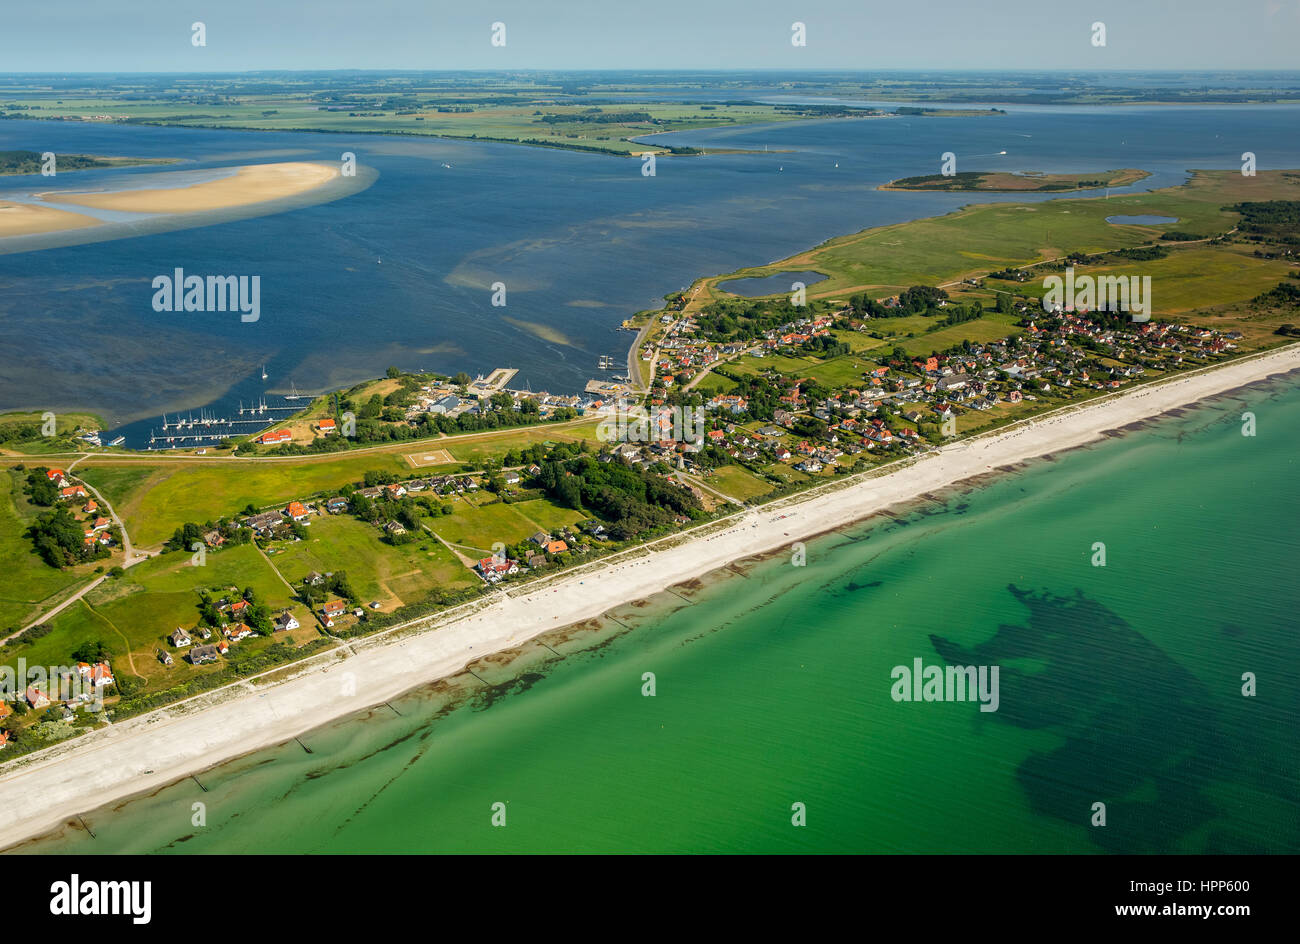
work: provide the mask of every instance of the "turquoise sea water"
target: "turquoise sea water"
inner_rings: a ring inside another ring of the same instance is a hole
[[[1297,731],[1300,671],[1296,433],[1300,431],[1300,385],[1293,379],[1253,386],[1133,430],[808,543],[806,567],[784,555],[742,566],[744,575],[712,576],[643,607],[626,606],[603,628],[578,628],[547,640],[562,656],[541,647],[475,665],[490,687],[469,676],[430,687],[302,737],[311,754],[294,742],[222,765],[194,779],[84,817],[96,839],[75,823],[27,848],[47,852],[409,852],[460,851],[1300,852]],[[982,713],[974,703],[892,701],[891,670],[917,659],[1000,666],[1000,708]],[[1242,436],[1242,413],[1254,413],[1257,435]],[[1106,826],[1089,825],[1097,802],[1106,804]],[[796,802],[805,804],[807,826],[791,825]],[[206,803],[206,826],[194,827],[195,802]],[[1241,694],[1246,672],[1257,678],[1257,695]],[[496,803],[505,804],[506,826],[491,825]],[[646,672],[655,673],[655,696],[642,695]],[[1106,566],[1093,566],[1097,541],[1105,544]]]

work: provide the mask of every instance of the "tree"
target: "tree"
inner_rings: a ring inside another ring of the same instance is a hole
[[[109,658],[110,652],[102,639],[83,641],[71,654],[75,661],[87,663],[95,663],[105,661]]]

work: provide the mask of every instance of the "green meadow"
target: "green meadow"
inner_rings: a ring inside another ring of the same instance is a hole
[[[387,611],[397,606],[419,602],[437,587],[453,588],[476,585],[478,581],[452,553],[431,536],[424,534],[411,543],[395,546],[382,542],[380,528],[346,515],[313,516],[306,540],[298,542],[277,542],[278,551],[272,558],[279,572],[295,587],[309,573],[346,572],[351,586],[363,602],[380,601]]]
[[[473,499],[456,499],[453,514],[429,520],[428,524],[437,535],[449,543],[480,551],[485,555],[492,552],[494,543],[513,544],[525,540],[538,531],[538,523],[530,519],[515,505],[498,502],[480,505]]]
[[[1239,216],[1223,207],[1244,200],[1296,199],[1300,192],[1300,177],[1280,171],[1263,171],[1255,178],[1243,178],[1237,171],[1196,171],[1188,184],[1146,193],[1100,198],[1059,199],[1029,204],[1007,203],[970,205],[946,215],[875,228],[833,239],[813,249],[767,265],[747,268],[706,280],[703,299],[726,296],[716,287],[719,282],[741,278],[762,277],[793,269],[815,269],[830,277],[810,287],[810,297],[837,298],[866,289],[881,294],[897,292],[913,284],[942,285],[976,274],[1058,258],[1070,252],[1090,253],[1136,246],[1153,240],[1169,229],[1208,236],[1232,230]],[[1157,226],[1106,223],[1107,216],[1146,214],[1174,217],[1178,223]]]
[[[40,510],[28,502],[22,492],[24,473],[9,469],[0,469],[0,633],[7,635],[55,604],[88,578],[85,567],[66,571],[49,566],[34,551],[26,530]]]
[[[251,544],[208,552],[204,566],[192,566],[190,554],[177,552],[156,557],[127,569],[122,576],[106,581],[50,621],[50,633],[5,655],[4,662],[11,665],[20,656],[30,664],[59,665],[69,664],[72,651],[84,642],[101,640],[111,653],[115,673],[132,675],[150,685],[165,677],[168,686],[197,674],[219,670],[220,666],[192,667],[174,651],[175,665],[166,668],[155,657],[160,648],[169,649],[164,638],[180,626],[193,628],[199,619],[199,590],[211,590],[219,595],[231,588],[253,587],[257,600],[275,609],[292,607],[306,626],[306,609],[294,602],[268,562]],[[273,641],[265,637],[251,637],[237,644],[243,651],[263,648]]]

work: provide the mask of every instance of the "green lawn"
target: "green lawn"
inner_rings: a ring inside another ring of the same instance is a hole
[[[29,504],[21,491],[25,474],[9,469],[0,469],[0,632],[7,635],[55,604],[75,587],[89,579],[88,566],[73,570],[60,570],[45,563],[34,551],[25,531],[39,510]]]
[[[141,463],[79,466],[77,472],[97,487],[101,476],[115,477],[122,494],[111,502],[123,518],[134,542],[143,547],[155,546],[170,537],[176,527],[186,522],[201,522],[239,513],[247,504],[262,507],[337,489],[347,483],[360,481],[368,470],[386,471],[405,476],[414,471],[398,452],[355,455],[343,454],[326,460],[296,461],[204,461]],[[137,465],[144,465],[153,471],[141,477]]]
[[[898,343],[908,354],[916,356],[921,355],[927,356],[934,352],[942,351],[959,344],[964,340],[969,340],[973,343],[983,343],[1022,333],[1022,329],[1011,324],[1013,317],[986,314],[983,318],[944,328],[909,339],[902,340]]]
[[[727,465],[716,468],[712,474],[702,479],[704,484],[726,495],[742,500],[758,497],[770,492],[775,488],[772,484],[756,477],[746,469],[736,465]]]
[[[528,501],[513,503],[511,507],[530,521],[536,523],[540,529],[552,532],[590,518],[592,516],[571,509],[558,506],[545,499],[536,499]]]
[[[436,587],[472,586],[478,582],[452,553],[431,536],[425,534],[417,541],[395,547],[381,541],[382,532],[376,527],[347,515],[312,517],[308,538],[300,542],[282,542],[276,546],[283,549],[271,558],[279,570],[295,587],[308,572],[346,572],[353,588],[364,601],[380,600],[388,610],[393,606],[418,602]]]
[[[429,524],[442,539],[453,544],[467,546],[490,554],[495,543],[513,544],[526,539],[539,529],[513,505],[498,503],[476,507],[465,499],[457,499],[454,503],[454,514],[430,520]]]
[[[115,672],[137,675],[151,685],[165,677],[168,686],[199,672],[216,670],[219,666],[193,668],[177,657],[175,666],[166,669],[155,657],[156,649],[167,646],[164,638],[180,625],[191,629],[198,623],[199,588],[223,592],[228,587],[253,587],[258,599],[276,610],[293,604],[290,595],[254,546],[246,545],[208,553],[204,567],[191,566],[189,553],[174,553],[157,557],[128,569],[122,577],[110,579],[53,619],[51,633],[6,655],[5,662],[12,665],[20,656],[30,663],[49,666],[70,664],[72,651],[85,641],[102,640],[111,652]],[[250,638],[238,644],[244,649],[259,648],[271,644],[271,638]],[[301,622],[306,614],[300,606],[295,608]]]

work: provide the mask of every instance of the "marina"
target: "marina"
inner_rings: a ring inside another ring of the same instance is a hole
[[[233,415],[224,417],[217,412],[201,408],[197,417],[191,412],[183,416],[163,414],[161,431],[150,426],[146,445],[147,450],[173,449],[188,445],[209,445],[233,438],[255,434],[302,408],[294,403],[279,404],[269,403],[263,396],[246,405],[241,398]],[[119,445],[125,442],[125,436],[118,436],[109,445]],[[286,401],[298,398],[295,387],[292,395],[280,398]]]

